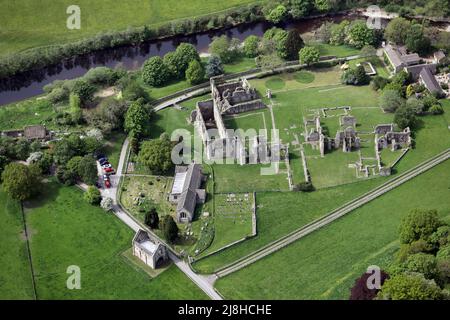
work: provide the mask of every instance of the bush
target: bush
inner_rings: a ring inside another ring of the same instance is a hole
[[[162,230],[164,237],[169,243],[173,243],[177,239],[179,230],[177,225],[174,220],[170,215],[167,215],[163,217],[162,222]]]
[[[319,51],[314,47],[305,47],[300,50],[299,55],[300,59],[300,63],[303,64],[311,65],[311,64],[319,61],[320,55]]]
[[[155,208],[153,208],[145,214],[145,224],[151,228],[152,229],[158,229],[159,227],[159,217],[157,212]]]
[[[266,17],[267,20],[271,22],[276,24],[282,22],[287,16],[288,11],[284,5],[278,5],[277,7],[270,11],[270,12]]]
[[[95,187],[93,186],[89,186],[87,190],[84,194],[83,196],[86,202],[87,201],[89,204],[94,205],[99,205],[102,199],[100,191]]]
[[[96,90],[96,88],[83,79],[78,79],[74,84],[72,91],[72,93],[76,94],[80,99],[83,105],[91,101]]]
[[[244,42],[243,49],[244,54],[248,57],[253,58],[257,57],[259,53],[259,50],[260,38],[254,35],[250,35],[250,36],[246,38]]]
[[[4,191],[12,198],[21,201],[28,200],[39,192],[40,188],[40,177],[41,173],[38,167],[34,165],[27,166],[23,164],[13,162],[6,165],[3,170],[1,179],[3,183],[2,186]]]
[[[101,208],[107,212],[109,212],[113,210],[113,202],[112,198],[107,197],[102,199],[100,204]]]
[[[209,78],[220,75],[224,73],[224,68],[223,70],[222,62],[220,58],[216,56],[209,56],[205,71],[207,79],[208,78]]]
[[[417,123],[416,111],[411,108],[406,106],[403,106],[398,108],[395,112],[394,118],[394,122],[400,129],[404,129],[408,127],[412,129],[414,129]]]
[[[417,240],[422,239],[428,241],[430,236],[443,224],[439,218],[436,210],[419,210],[417,209],[412,211],[406,216],[402,219],[399,230],[400,234],[400,239],[401,243],[411,243]]]
[[[444,113],[444,110],[442,106],[437,104],[435,105],[433,105],[429,110],[431,114],[436,115],[440,115]]]
[[[365,273],[356,280],[351,290],[351,294],[349,300],[373,300],[377,295],[380,289],[369,289],[367,285],[368,278],[372,275],[369,273]],[[380,277],[380,284],[383,285],[385,281],[389,277],[387,273],[381,270]]]
[[[376,75],[378,76],[373,77],[373,78],[371,82],[371,88],[377,91],[378,90],[383,90],[385,86],[389,83],[389,80],[383,77]]]
[[[296,191],[307,192],[311,192],[315,190],[315,189],[311,182],[302,182],[294,186],[294,190]]]
[[[195,60],[191,61],[187,70],[186,71],[186,80],[192,85],[198,84],[204,81],[205,76],[205,72],[203,67],[200,62],[196,61],[198,60]]]
[[[95,67],[97,68],[90,69],[83,77],[84,80],[93,85],[100,85],[102,86],[113,85],[118,78],[117,73],[113,70],[109,68],[105,67]]]
[[[150,58],[144,63],[142,71],[142,78],[145,83],[151,86],[155,86],[156,87],[164,85],[170,77],[170,72],[168,68],[161,57],[156,56]]]

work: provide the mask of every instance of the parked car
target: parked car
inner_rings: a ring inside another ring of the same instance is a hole
[[[106,158],[103,158],[99,160],[100,165],[102,165],[109,162],[108,161]]]
[[[114,169],[112,168],[104,168],[104,172],[112,174],[114,171]]]
[[[108,175],[104,174],[103,176],[103,180],[106,181],[110,179]]]
[[[101,159],[106,159],[106,156],[103,154],[98,154],[96,157],[99,162]]]
[[[106,180],[104,183],[106,188],[108,188],[108,190],[111,186],[111,184],[110,180]]]
[[[112,165],[110,163],[106,163],[101,166],[104,168],[112,168]]]

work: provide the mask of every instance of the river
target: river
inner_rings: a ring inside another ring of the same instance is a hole
[[[241,25],[225,30],[219,30],[187,36],[181,36],[155,41],[150,41],[137,46],[124,46],[95,52],[64,61],[56,65],[39,70],[29,72],[4,80],[0,80],[0,106],[26,99],[43,93],[43,87],[55,80],[73,79],[84,75],[89,69],[100,66],[106,66],[112,68],[120,66],[128,70],[138,69],[150,56],[164,56],[167,52],[174,51],[181,42],[187,42],[195,45],[199,53],[207,53],[209,45],[214,37],[225,34],[231,37],[243,40],[250,35],[262,36],[267,29],[272,28],[272,24],[264,22]],[[296,29],[303,34],[314,30],[326,21],[340,22],[344,19],[353,20],[360,17],[356,15],[340,15],[300,20],[279,26],[286,29]]]

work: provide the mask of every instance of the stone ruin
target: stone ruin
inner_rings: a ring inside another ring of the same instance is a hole
[[[227,82],[221,76],[210,78],[211,92],[212,99],[198,102],[195,109],[191,114],[190,119],[196,128],[203,142],[206,152],[207,160],[233,159],[242,165],[249,163],[269,163],[275,154],[280,154],[280,150],[284,150],[283,154],[288,155],[287,146],[279,143],[275,144],[267,142],[267,138],[260,136],[252,137],[249,142],[238,136],[229,134],[223,120],[223,116],[237,114],[251,111],[261,109],[266,107],[260,98],[256,89],[251,87],[249,83],[246,79],[241,79],[237,81]]]
[[[393,132],[393,125],[390,125],[392,129],[388,130],[379,130],[379,125],[375,130],[375,141],[377,152],[383,149],[390,147],[392,151],[409,147],[411,143],[411,132],[409,127],[400,132]]]
[[[357,135],[356,128],[356,117],[346,115],[341,117],[339,121],[341,126],[346,128],[344,129],[338,130],[334,139],[329,137],[324,134],[320,122],[320,116],[316,116],[312,119],[304,119],[305,135],[305,139],[313,148],[319,150],[322,157],[324,156],[326,150],[338,149],[341,148],[345,152],[349,152],[360,148],[360,139]]]

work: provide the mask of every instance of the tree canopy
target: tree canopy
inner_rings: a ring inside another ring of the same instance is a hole
[[[34,165],[27,166],[23,164],[14,162],[6,165],[2,174],[3,188],[9,195],[11,198],[22,201],[27,200],[38,193],[40,189],[40,177],[41,173],[39,168]]]
[[[162,138],[146,141],[142,144],[141,149],[139,153],[139,160],[142,164],[146,166],[155,174],[159,174],[167,172],[173,165],[171,158],[172,144],[170,140],[166,137],[162,137]]]

